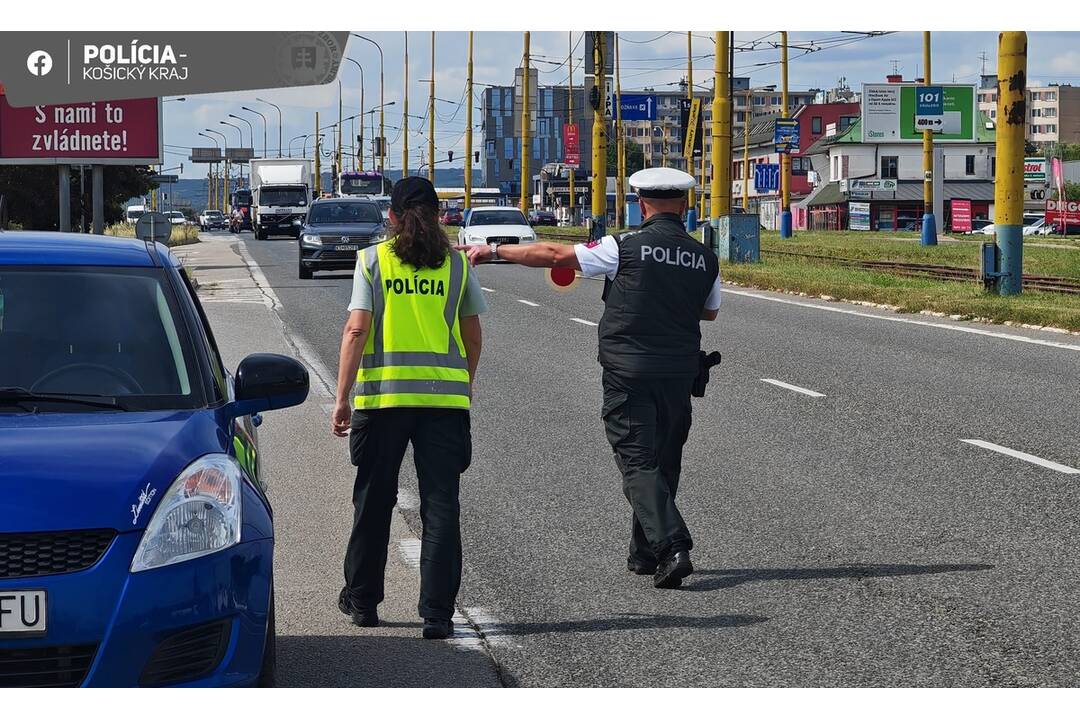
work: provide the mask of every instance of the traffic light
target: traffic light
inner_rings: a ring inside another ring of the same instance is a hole
[[[447,151],[448,158],[448,162],[452,162],[454,153],[451,149],[450,151]]]
[[[479,163],[480,159],[480,152],[478,151],[474,151],[474,162]]]

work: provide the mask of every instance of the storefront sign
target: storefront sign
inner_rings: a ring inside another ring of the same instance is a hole
[[[868,231],[871,229],[870,218],[870,203],[866,202],[850,202],[848,206],[849,210],[849,230],[855,230]]]
[[[956,232],[972,232],[972,204],[970,200],[962,199],[953,199],[951,202],[951,231]]]
[[[574,168],[580,167],[580,151],[578,127],[577,123],[568,123],[563,125],[564,164]]]

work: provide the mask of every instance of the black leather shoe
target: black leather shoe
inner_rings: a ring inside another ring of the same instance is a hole
[[[423,637],[426,639],[445,639],[454,634],[454,626],[452,620],[429,618],[425,618],[423,629]]]
[[[654,577],[654,587],[664,589],[672,589],[680,587],[682,580],[693,572],[693,568],[688,551],[679,551],[669,556],[658,565]]]
[[[376,608],[367,609],[355,607],[351,601],[347,596],[347,589],[343,588],[339,596],[339,610],[350,617],[352,622],[361,627],[375,627],[379,625],[379,620]]]
[[[631,559],[628,559],[627,564],[628,571],[637,575],[651,575],[656,572],[657,566],[655,563],[645,563]]]

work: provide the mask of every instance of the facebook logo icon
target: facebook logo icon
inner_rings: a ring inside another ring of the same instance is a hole
[[[50,54],[43,50],[35,50],[28,55],[27,62],[27,69],[33,76],[41,77],[46,75],[52,70],[53,62]]]

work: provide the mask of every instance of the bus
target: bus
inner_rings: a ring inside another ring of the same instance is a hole
[[[390,196],[392,189],[393,183],[378,172],[372,171],[347,171],[339,174],[338,196]]]

